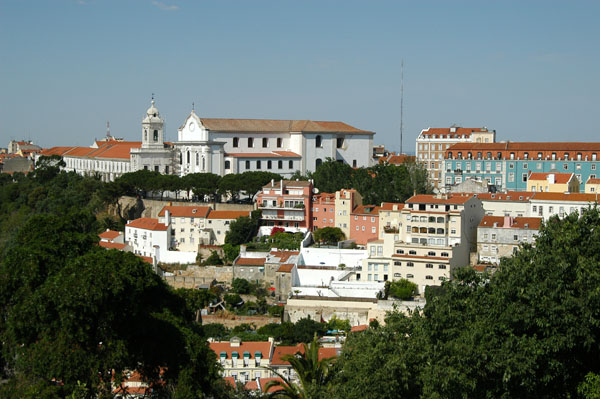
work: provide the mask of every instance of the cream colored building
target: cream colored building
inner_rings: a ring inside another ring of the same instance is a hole
[[[350,239],[350,228],[351,214],[354,208],[359,205],[362,205],[362,197],[355,189],[343,189],[336,192],[335,203],[335,227],[339,228],[344,232],[346,239]]]
[[[216,211],[206,206],[165,206],[158,214],[160,221],[166,223],[169,218],[172,229],[172,238],[171,247],[179,251],[186,252],[197,252],[199,245],[223,245],[227,232],[232,221],[240,217],[250,215],[250,211]]]
[[[435,189],[443,188],[442,174],[443,164],[445,151],[453,144],[465,142],[482,143],[491,143],[495,142],[495,130],[489,130],[485,127],[481,128],[466,128],[455,126],[448,128],[428,128],[422,130],[416,140],[416,160],[427,169],[430,182]]]
[[[573,193],[579,193],[580,188],[580,184],[574,173],[536,173],[530,172],[527,182],[527,191],[532,192],[549,192],[564,193],[568,192]]]
[[[524,217],[528,217],[530,211],[529,200],[534,197],[535,193],[518,191],[509,191],[505,193],[486,193],[476,194],[476,197],[481,200],[486,216],[501,216]]]
[[[363,261],[361,280],[380,281],[407,279],[417,284],[420,294],[424,293],[425,286],[439,284],[450,277],[453,269],[469,265],[469,253],[476,250],[476,237],[477,227],[484,214],[483,206],[479,199],[469,194],[446,194],[444,195],[416,195],[408,199],[404,207],[400,212],[400,217],[396,225],[390,224],[394,231],[384,234],[384,239],[370,241],[367,245],[369,257]]]
[[[379,239],[383,239],[386,233],[393,233],[398,234],[399,230],[398,227],[401,222],[401,212],[405,205],[404,203],[382,203],[379,212]]]
[[[585,184],[585,193],[593,194],[597,194],[599,192],[600,188],[600,179],[596,178],[592,178],[590,177]]]

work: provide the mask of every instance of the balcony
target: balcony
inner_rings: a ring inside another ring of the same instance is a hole
[[[397,234],[399,233],[399,229],[397,227],[385,226],[384,227],[384,232],[389,234],[394,233],[392,234]]]
[[[276,205],[265,203],[257,205],[259,209],[274,209],[287,210],[300,211],[304,211],[305,207],[304,204],[288,205],[274,204]]]
[[[261,219],[268,220],[275,220],[296,221],[303,221],[305,220],[304,215],[300,216],[292,215],[287,215],[279,216],[277,215],[263,214]]]

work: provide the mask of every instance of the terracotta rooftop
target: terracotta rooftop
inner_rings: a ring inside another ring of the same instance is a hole
[[[272,251],[268,254],[275,257],[278,257],[280,262],[286,262],[290,257],[295,255],[299,255],[300,251]]]
[[[287,355],[294,355],[297,353],[304,354],[304,347],[302,344],[298,344],[294,346],[276,346],[273,352],[273,355],[271,363],[273,365],[289,365],[289,362],[282,359],[282,356]],[[332,358],[338,356],[338,350],[335,348],[326,348],[320,347],[318,355],[318,361],[327,358]]]
[[[230,220],[237,219],[244,216],[248,216],[250,215],[250,211],[239,211],[217,210],[211,210],[207,218],[210,219],[221,219]]]
[[[538,192],[532,200],[539,201],[567,201],[582,202],[595,203],[598,199],[596,194],[582,193],[564,193],[542,192]]]
[[[483,201],[510,201],[517,202],[515,201],[526,202],[530,200],[530,199],[534,197],[536,193],[532,192],[522,191],[509,191],[506,193],[481,193],[474,195],[478,198]]]
[[[153,258],[151,257],[143,256],[139,255],[135,255],[137,256],[147,263],[152,264],[153,264]]]
[[[165,216],[167,209],[172,217],[183,217],[206,218],[211,211],[211,207],[201,206],[164,206],[159,213],[158,216]]]
[[[358,205],[351,213],[351,215],[375,215],[379,213],[380,206],[370,205]]]
[[[588,184],[600,184],[600,178],[588,178],[587,182],[585,183]]]
[[[554,175],[554,180],[556,184],[566,184],[574,177],[574,173],[537,173],[531,172],[528,178],[529,181],[546,181],[550,175]]]
[[[291,273],[292,269],[293,271],[294,264],[290,264],[292,263],[288,264],[283,264],[278,268],[276,272]]]
[[[200,118],[203,125],[210,130],[225,132],[247,132],[251,133],[258,132],[284,133],[295,132],[309,132],[361,134],[374,134],[374,132],[359,129],[342,122],[315,121],[307,120],[279,120],[257,119],[232,119],[210,118]]]
[[[464,204],[473,197],[472,195],[458,194],[448,194],[447,198],[441,197],[431,194],[420,194],[410,197],[405,203],[413,203],[436,204]]]
[[[396,206],[397,206],[398,211],[402,210],[404,208],[405,204],[403,203],[399,203],[383,202],[379,208],[379,211],[385,210],[386,211],[393,211],[393,207]]]
[[[245,258],[241,257],[239,258],[238,258],[234,265],[239,266],[264,266],[264,264],[266,260],[266,258]]]
[[[157,231],[164,231],[168,230],[168,226],[165,226],[164,223],[159,223],[158,219],[150,218],[139,218],[130,222],[125,226],[129,227]]]
[[[107,230],[99,234],[99,237],[105,239],[112,240],[118,237],[121,233],[122,232],[111,230]]]
[[[520,217],[514,218],[498,216],[491,216],[486,215],[482,219],[478,227],[493,227],[495,222],[497,224],[497,228],[528,229],[535,230],[539,230],[541,223],[543,219],[534,217]],[[508,223],[507,227],[504,223]]]
[[[403,154],[398,155],[394,154],[390,154],[389,156],[380,158],[378,163],[383,163],[387,162],[389,164],[395,165],[399,165],[403,164],[407,162],[414,162],[416,158],[415,156]]]
[[[600,151],[600,142],[511,142],[489,143],[476,143],[465,142],[455,144],[449,147],[447,151],[475,150],[486,151],[500,151],[504,150],[511,151],[532,151],[529,155],[532,161],[536,155],[533,151],[556,151],[556,152],[565,151]],[[557,156],[562,156],[563,154],[557,153]]]
[[[361,332],[366,330],[370,327],[367,325],[359,325],[351,327],[351,332]]]
[[[104,248],[111,249],[123,250],[127,245],[128,244],[116,243],[104,241],[100,241],[99,244],[99,246]]]

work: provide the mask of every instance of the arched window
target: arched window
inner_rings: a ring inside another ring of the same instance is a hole
[[[251,137],[249,137],[247,141],[248,145],[248,148],[252,148],[253,146],[253,138]]]
[[[206,159],[203,155],[202,160],[202,170],[204,171],[206,168]]]
[[[278,160],[278,169],[283,169],[283,162],[282,160]]]
[[[191,152],[189,151],[187,151],[187,163],[190,164],[191,154]]]
[[[195,158],[196,165],[199,165],[200,161],[199,163],[199,153],[196,153],[196,158],[195,156],[196,160]]]
[[[154,136],[154,141],[157,142],[158,140],[158,130],[154,130],[153,134]]]
[[[147,141],[148,139],[147,130],[144,130],[144,141]]]
[[[438,217],[437,219],[437,223],[445,223],[445,218],[443,217]]]
[[[321,158],[317,158],[316,161],[316,168],[317,168],[322,164],[322,160]]]
[[[317,135],[315,139],[315,147],[320,148],[322,147],[322,137],[319,135]]]
[[[230,169],[230,162],[231,161],[227,160],[225,162],[225,169]]]
[[[290,160],[289,163],[289,169],[293,169],[293,160]]]
[[[182,153],[180,153],[179,156],[179,163],[181,166],[182,162]]]
[[[277,138],[277,148],[281,148],[282,146],[282,138]]]
[[[239,139],[238,137],[234,137],[233,140],[233,147],[238,147],[239,143]]]
[[[272,162],[273,161],[269,160],[267,162],[267,169],[270,169],[268,170],[272,169]]]
[[[262,139],[262,146],[263,148],[267,148],[268,146],[268,138],[264,137]]]

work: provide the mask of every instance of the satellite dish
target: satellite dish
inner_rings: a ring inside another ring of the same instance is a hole
[[[314,194],[318,194],[319,193],[319,189],[317,188],[313,188],[313,192]]]

